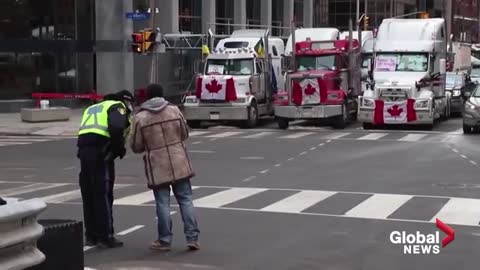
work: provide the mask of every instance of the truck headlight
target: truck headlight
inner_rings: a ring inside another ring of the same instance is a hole
[[[427,108],[429,103],[428,100],[419,100],[421,101],[416,101],[414,107],[417,108]]]
[[[187,97],[186,99],[186,103],[197,103],[197,98],[195,97]]]
[[[374,100],[370,99],[363,99],[363,103],[362,106],[365,107],[371,107],[371,108],[375,107],[375,103]]]
[[[453,90],[453,96],[456,97],[460,96],[461,95],[461,91],[459,90]]]
[[[468,109],[473,110],[477,107],[475,105],[467,101],[465,104],[465,108]]]

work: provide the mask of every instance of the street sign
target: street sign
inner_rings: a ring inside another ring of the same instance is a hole
[[[127,19],[130,19],[136,21],[148,20],[150,17],[150,13],[131,12],[130,12],[127,12],[125,15]]]

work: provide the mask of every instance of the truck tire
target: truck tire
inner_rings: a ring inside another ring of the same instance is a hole
[[[363,129],[366,130],[370,130],[374,128],[374,125],[370,123],[364,123],[366,122],[362,123]]]
[[[248,108],[248,120],[246,120],[245,125],[246,128],[255,128],[258,124],[258,109],[257,105],[255,101],[252,101],[251,105]]]
[[[187,123],[190,128],[196,129],[201,128],[201,121],[197,120],[187,120]]]
[[[333,126],[335,129],[345,129],[347,125],[349,118],[349,113],[346,105],[344,103],[342,106],[342,115],[335,118]]]
[[[285,118],[281,117],[276,118],[279,129],[285,130],[288,129],[289,125],[289,120]]]

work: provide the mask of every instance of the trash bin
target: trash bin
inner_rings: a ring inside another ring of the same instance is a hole
[[[29,270],[50,270],[54,269],[69,270],[84,270],[83,235],[83,222],[68,220],[38,220],[38,223],[44,227],[45,233],[37,242],[38,249],[46,256],[46,260],[41,264],[27,269]]]

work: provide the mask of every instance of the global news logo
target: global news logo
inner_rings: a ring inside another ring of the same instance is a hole
[[[424,234],[418,231],[414,233],[408,233],[404,231],[393,231],[390,235],[390,240],[392,244],[399,245],[403,245],[403,253],[407,255],[426,255],[433,254],[435,255],[440,253],[440,247],[445,248],[449,244],[455,239],[455,231],[449,226],[444,223],[440,220],[436,218],[436,224],[437,228],[447,235],[445,238],[440,241],[440,231],[430,234]]]

